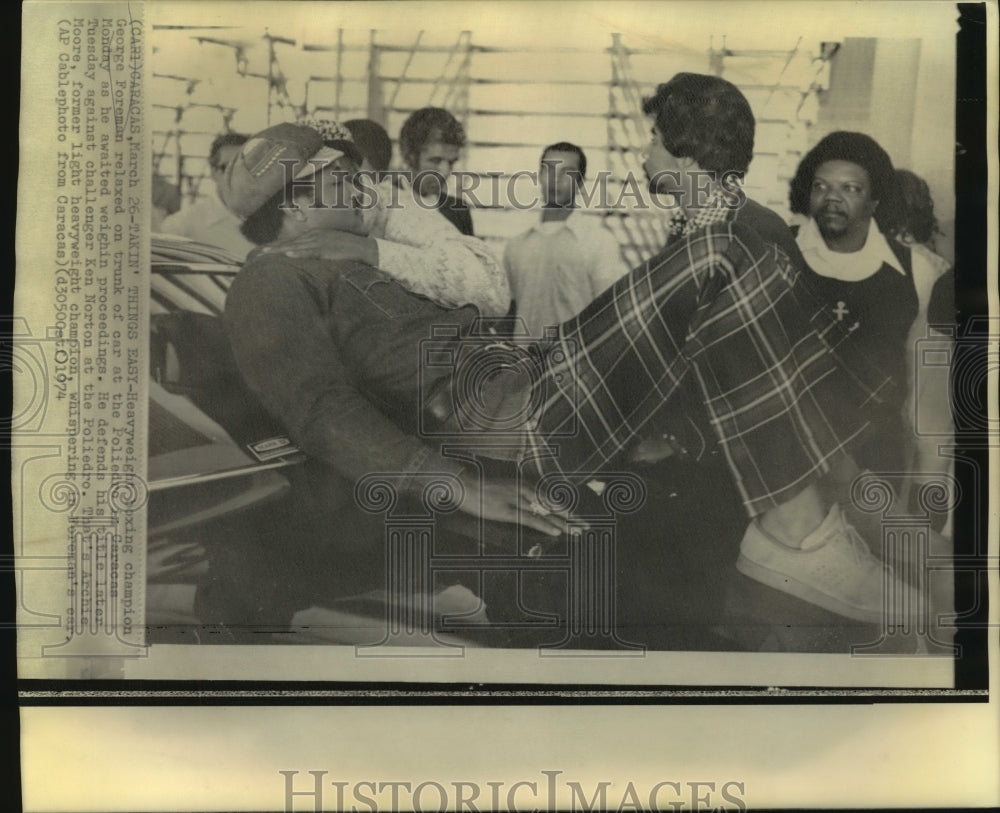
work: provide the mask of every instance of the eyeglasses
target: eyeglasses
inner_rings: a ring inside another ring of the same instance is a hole
[[[222,163],[212,164],[210,165],[213,171],[225,171],[229,165],[227,161]]]

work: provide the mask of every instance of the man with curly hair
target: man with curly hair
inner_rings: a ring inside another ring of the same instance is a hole
[[[471,214],[465,203],[447,194],[447,180],[453,171],[466,142],[465,131],[460,122],[448,111],[438,107],[426,107],[413,112],[402,126],[399,137],[400,154],[411,172],[414,192],[428,205],[432,205],[463,234],[472,236],[474,232]]]

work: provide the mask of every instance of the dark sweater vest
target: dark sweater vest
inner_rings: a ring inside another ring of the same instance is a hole
[[[895,386],[884,393],[884,404],[873,411],[871,418],[875,430],[853,456],[861,466],[877,472],[901,471],[907,463],[907,442],[902,412],[911,384],[908,380],[907,354],[911,351],[907,344],[908,333],[918,313],[919,303],[913,276],[910,249],[891,239],[886,240],[906,274],[885,263],[872,275],[860,281],[844,281],[821,276],[804,263],[802,280],[806,287],[849,332],[848,339],[879,372],[892,377]]]
[[[897,400],[900,407],[905,397],[907,383],[907,337],[918,311],[918,298],[912,273],[910,249],[888,238],[888,243],[906,274],[884,263],[872,276],[862,280],[849,282],[821,276],[804,264],[803,280],[809,289],[850,332],[850,336],[868,359],[887,375],[891,375],[898,384]]]

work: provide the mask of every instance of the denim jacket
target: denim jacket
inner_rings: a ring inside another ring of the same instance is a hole
[[[379,270],[358,262],[296,259],[277,254],[252,254],[228,293],[224,319],[237,363],[250,388],[257,394],[266,408],[282,422],[295,442],[312,458],[325,462],[353,481],[370,472],[398,473],[397,487],[404,491],[413,486],[413,475],[439,472],[457,474],[464,468],[458,461],[443,457],[438,450],[418,437],[423,396],[451,377],[447,364],[421,365],[421,339],[430,338],[435,327],[457,336],[465,333],[478,314],[474,306],[446,309],[421,296],[412,294]]]

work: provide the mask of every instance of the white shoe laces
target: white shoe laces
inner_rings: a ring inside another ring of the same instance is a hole
[[[830,537],[836,534],[843,533],[848,541],[854,558],[856,563],[861,565],[873,562],[877,562],[881,563],[872,553],[869,547],[860,534],[841,514],[839,518],[839,523],[840,528],[831,529]]]

